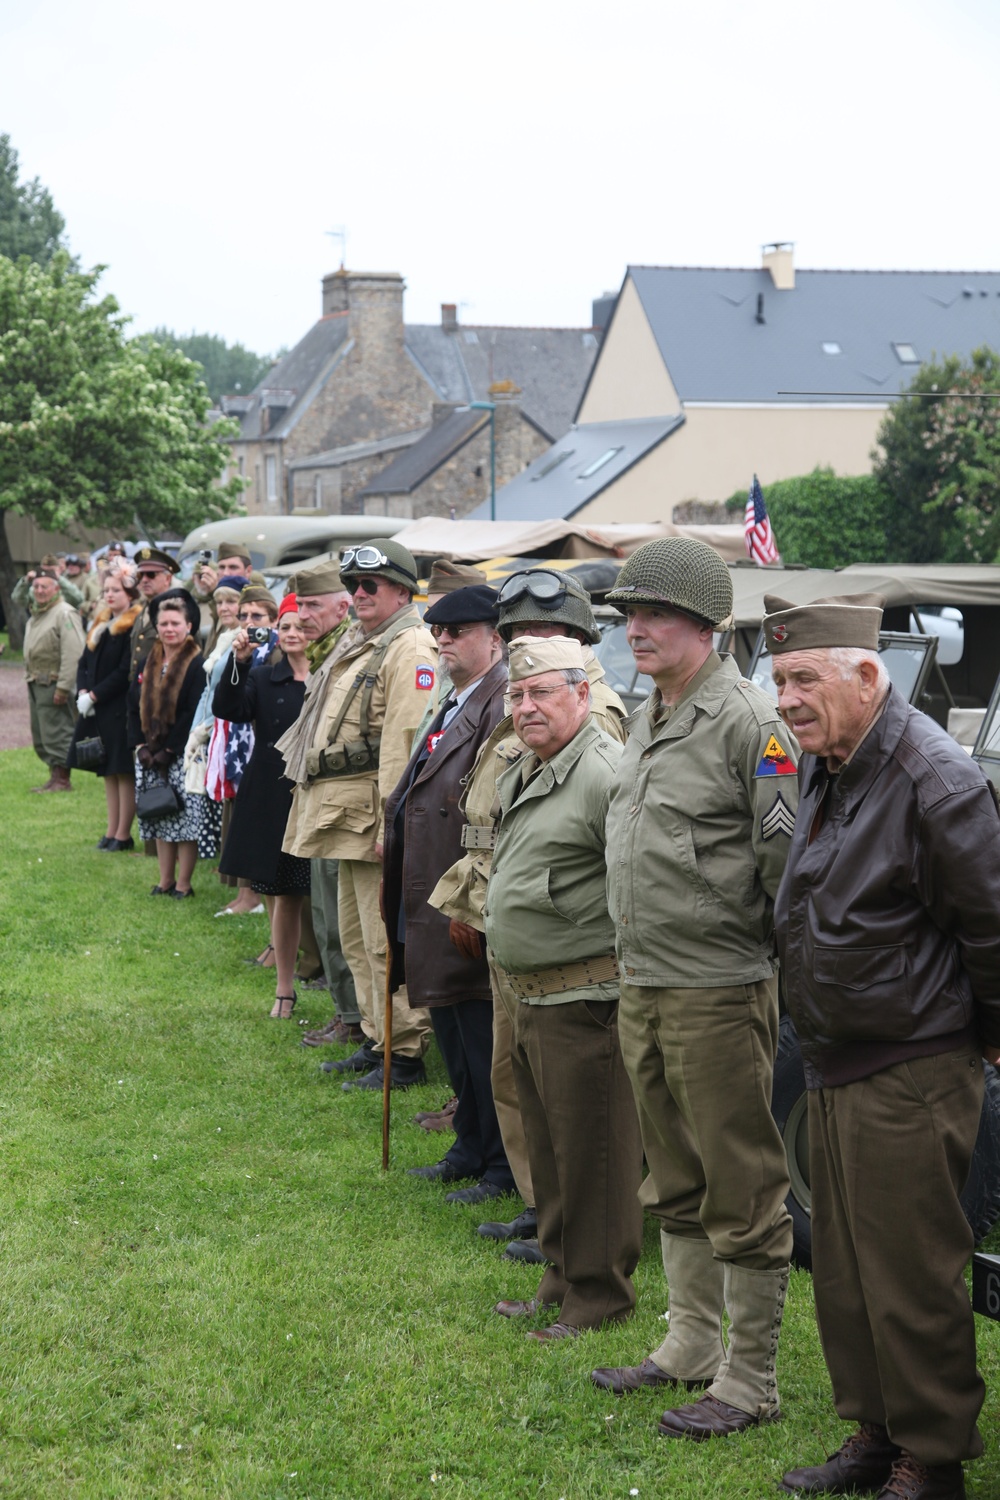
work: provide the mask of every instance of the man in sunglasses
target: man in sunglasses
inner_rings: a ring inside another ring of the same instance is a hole
[[[141,664],[148,654],[156,638],[156,632],[149,615],[149,605],[152,600],[174,586],[174,577],[180,569],[171,555],[144,543],[136,550],[133,560],[137,568],[138,588],[144,607],[132,627],[130,642],[130,683],[134,682]]]
[[[459,801],[479,748],[503,714],[507,676],[496,626],[496,593],[490,586],[474,585],[443,593],[424,617],[439,645],[439,664],[448,671],[452,687],[424,734],[415,740],[411,759],[385,810],[384,913],[392,956],[391,984],[405,983],[411,1005],[427,1006],[458,1104],[452,1120],[456,1138],[439,1162],[409,1169],[413,1175],[453,1186],[447,1201],[475,1205],[514,1191],[514,1181],[505,1154],[491,1088],[493,1009],[484,940],[474,933],[474,942],[460,946],[450,942],[450,920],[428,904],[427,895],[438,879],[461,855],[464,822]],[[455,1186],[464,1179],[472,1186]]]
[[[412,601],[418,586],[416,563],[405,546],[381,538],[344,550],[340,567],[341,586],[350,594],[357,619],[338,642],[330,659],[323,699],[305,707],[302,722],[310,743],[279,746],[285,755],[287,776],[297,783],[284,843],[285,853],[338,861],[340,942],[354,978],[364,1040],[351,1058],[322,1064],[323,1071],[345,1076],[344,1088],[382,1089],[384,1078],[386,936],[379,905],[384,807],[408,764],[415,731],[436,683],[437,646]],[[425,1010],[410,1009],[404,987],[393,999],[391,1086],[407,1087],[424,1079],[423,1057],[431,1027]]]

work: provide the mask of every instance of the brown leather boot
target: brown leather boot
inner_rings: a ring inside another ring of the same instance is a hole
[[[922,1465],[910,1454],[903,1452],[893,1465],[891,1473],[883,1488],[878,1491],[879,1500],[965,1500],[966,1493],[961,1462],[930,1466]]]
[[[55,789],[55,768],[50,766],[50,772],[49,779],[45,784],[29,789],[33,793],[42,793],[49,792]]]
[[[63,792],[67,792],[72,790],[70,771],[64,766],[56,766],[52,768],[54,783],[51,788],[52,791]]]
[[[884,1426],[864,1423],[821,1465],[797,1468],[785,1474],[779,1488],[782,1492],[796,1495],[869,1493],[874,1495],[889,1479],[895,1460],[900,1457],[901,1449],[891,1442]]]

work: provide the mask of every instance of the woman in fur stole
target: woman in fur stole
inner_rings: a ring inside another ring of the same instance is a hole
[[[157,637],[139,672],[130,707],[138,710],[136,765],[137,795],[167,781],[178,796],[180,810],[149,821],[140,815],[139,824],[142,839],[156,839],[159,881],[150,894],[182,899],[194,895],[190,882],[199,854],[214,855],[215,832],[205,826],[204,798],[185,796],[183,755],[204,683],[202,656],[194,634],[200,623],[200,609],[186,589],[172,588],[150,601],[149,612]]]
[[[70,767],[94,770],[104,781],[107,816],[106,832],[96,847],[113,852],[133,849],[131,830],[135,806],[133,761],[127,742],[127,702],[131,628],[140,611],[135,565],[124,560],[120,567],[106,575],[102,589],[103,603],[96,611],[77,670],[77,722],[68,762]],[[99,736],[105,753],[98,764],[81,768],[75,754],[78,741]]]

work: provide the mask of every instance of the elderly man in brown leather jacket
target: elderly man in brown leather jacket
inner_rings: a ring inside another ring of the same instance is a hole
[[[960,1202],[976,1141],[983,1090],[981,1050],[992,1063],[1000,1060],[1000,821],[991,788],[965,752],[893,687],[877,654],[882,599],[862,594],[797,607],[768,595],[764,622],[781,713],[803,749],[799,811],[775,915],[790,1011],[800,1036],[808,1090],[814,1283],[818,1321],[838,1414],[859,1428],[825,1463],[788,1472],[781,1488],[791,1494],[867,1492],[910,1500],[959,1500],[965,1493],[961,1462],[983,1452],[976,1424],[985,1389],[976,1368],[975,1331],[963,1273],[974,1242]]]

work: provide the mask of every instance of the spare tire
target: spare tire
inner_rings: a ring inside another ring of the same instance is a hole
[[[790,1189],[786,1204],[793,1223],[793,1260],[800,1268],[811,1269],[811,1195],[809,1175],[807,1100],[800,1046],[791,1018],[787,1014],[781,1017],[772,1094],[772,1114],[782,1135],[788,1163]],[[995,1068],[984,1062],[984,1098],[979,1130],[969,1176],[960,1200],[978,1244],[1000,1218],[1000,1076]]]

